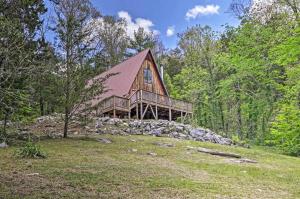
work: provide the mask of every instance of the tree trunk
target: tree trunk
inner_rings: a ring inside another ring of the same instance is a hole
[[[223,108],[222,104],[220,100],[218,100],[218,102],[220,113],[221,118],[222,130],[224,133],[225,129],[225,124],[224,117]]]
[[[70,79],[69,62],[67,62],[67,70],[66,89],[65,93],[66,91],[65,102],[65,114],[64,131],[64,136],[62,137],[67,138],[68,128],[70,110],[69,106],[70,102]],[[68,53],[67,54],[68,56]]]
[[[239,83],[236,83],[235,88],[236,95],[237,111],[237,133],[240,139],[242,140],[243,138],[242,128],[242,124],[241,107],[241,103],[240,88]]]
[[[241,155],[237,154],[230,153],[217,151],[210,149],[199,147],[197,150],[198,152],[207,153],[212,155],[216,155],[224,157],[239,158],[241,158]]]
[[[248,113],[248,123],[247,121],[248,130],[246,136],[249,139],[253,138],[254,134],[254,116],[255,118],[254,114],[255,114],[253,102],[253,100],[251,96],[250,98],[249,105],[250,109]]]
[[[65,106],[65,114],[64,129],[64,136],[62,137],[67,138],[68,128],[68,127],[70,112],[69,106],[70,102],[70,93],[69,95],[70,89],[70,85],[69,78],[67,75],[67,87],[66,91]]]
[[[300,110],[300,91],[298,94],[298,107]]]
[[[66,78],[65,93],[66,91],[65,100],[65,105],[64,103],[65,108],[65,112],[64,131],[64,138],[67,138],[68,132],[68,128],[70,108],[70,92],[71,87],[70,89],[71,68],[70,69],[71,63],[71,49],[72,39],[70,35],[69,29],[67,30],[66,47]],[[69,18],[68,20],[70,20]]]
[[[44,108],[44,101],[42,96],[40,95],[39,103],[40,105],[40,114],[42,117],[45,113]]]
[[[7,124],[8,118],[8,114],[6,111],[4,117],[3,130],[3,136],[5,139],[6,135]]]
[[[241,110],[241,106],[240,103],[238,103],[237,114],[238,123],[238,127],[237,131],[238,135],[241,140],[243,139],[242,126]]]
[[[67,107],[65,107],[65,113],[64,128],[64,133],[63,137],[66,138],[67,138],[68,134],[68,130],[69,116],[69,112]]]

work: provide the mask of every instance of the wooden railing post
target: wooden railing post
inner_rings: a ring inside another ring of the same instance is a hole
[[[137,99],[135,100],[136,106],[136,119],[139,119],[139,115],[138,106],[138,100],[139,96],[138,98],[139,92],[140,91],[136,91],[135,98]]]
[[[141,105],[140,110],[140,119],[143,120],[143,107],[142,98],[143,100],[142,94],[142,90],[140,90],[140,107]]]
[[[128,108],[128,119],[131,119],[131,102],[130,97],[127,101],[128,105],[127,104]]]
[[[158,95],[156,92],[156,97],[155,110],[155,116],[156,118],[154,119],[158,120],[158,105],[157,107],[158,101]]]
[[[116,118],[116,107],[115,100],[115,96],[113,96],[113,117]]]

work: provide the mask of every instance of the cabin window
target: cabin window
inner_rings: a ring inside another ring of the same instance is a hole
[[[148,65],[146,69],[144,69],[144,82],[148,84],[152,84],[152,73],[149,66]]]

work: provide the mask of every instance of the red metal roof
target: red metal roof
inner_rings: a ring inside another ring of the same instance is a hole
[[[136,77],[143,62],[148,54],[149,52],[152,56],[150,49],[147,49],[143,51],[130,58],[123,62],[115,66],[101,74],[88,81],[87,85],[91,84],[91,83],[93,79],[104,78],[107,76],[111,76],[105,81],[104,86],[107,91],[99,96],[96,96],[92,101],[92,106],[94,106],[104,99],[113,95],[122,97],[126,96],[129,92],[132,85]]]

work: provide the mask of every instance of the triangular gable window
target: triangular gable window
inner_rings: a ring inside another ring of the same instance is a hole
[[[144,82],[148,84],[152,84],[152,73],[149,65],[147,65],[147,66],[144,70]]]

